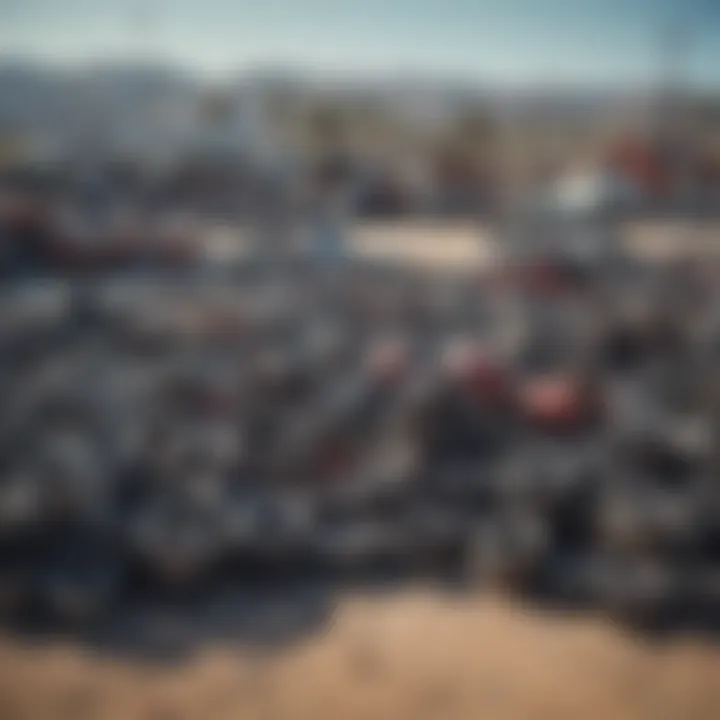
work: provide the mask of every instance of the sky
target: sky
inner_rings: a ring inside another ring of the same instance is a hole
[[[549,81],[629,84],[651,82],[659,67],[659,39],[662,27],[681,27],[687,40],[679,65],[685,78],[698,84],[720,87],[720,0],[467,0],[0,0],[0,55],[37,58],[62,63],[101,59],[106,60],[147,58],[177,63],[202,73],[222,74],[269,66],[341,74],[371,76],[412,73],[444,77],[524,84]]]

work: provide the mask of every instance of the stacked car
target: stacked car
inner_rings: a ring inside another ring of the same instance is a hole
[[[133,272],[119,267],[102,278],[27,275],[4,284],[0,338],[2,374],[0,425],[0,597],[5,612],[37,611],[81,620],[106,611],[129,594],[157,587],[177,594],[227,576],[252,583],[261,575],[325,573],[353,577],[366,573],[453,574],[483,585],[605,609],[634,621],[716,613],[720,594],[720,465],[715,443],[720,422],[717,373],[718,323],[713,307],[717,292],[707,267],[628,265],[583,274],[566,267],[498,269],[494,277],[469,274],[450,276],[354,261],[328,268],[296,260],[223,274]],[[675,298],[667,292],[684,286],[692,289]]]

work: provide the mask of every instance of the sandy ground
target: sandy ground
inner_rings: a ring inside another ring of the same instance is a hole
[[[471,262],[485,262],[492,256],[493,238],[490,228],[464,221],[450,222],[407,221],[400,223],[369,223],[353,226],[350,231],[350,249],[353,254],[383,260],[414,264],[439,270],[460,268]],[[210,259],[215,262],[231,261],[243,256],[251,248],[251,234],[247,228],[234,228],[219,226],[210,228],[204,236],[204,247]]]
[[[453,271],[475,265],[486,265],[497,255],[499,247],[492,226],[466,221],[423,221],[415,221],[367,223],[353,226],[350,231],[350,247],[352,252],[360,256],[403,263],[411,263],[429,269]],[[720,222],[713,220],[681,221],[648,220],[628,223],[621,231],[625,246],[632,254],[651,259],[661,259],[700,251],[716,255],[720,254]],[[219,227],[210,229],[205,245],[210,257],[219,262],[241,256],[248,250],[250,236],[247,230]]]
[[[367,256],[405,262],[410,261],[428,268],[445,269],[462,268],[474,263],[485,265],[497,255],[499,246],[491,227],[467,222],[453,222],[440,225],[433,223],[404,223],[400,225],[375,224],[356,227],[352,234],[354,251]],[[646,220],[629,223],[620,230],[624,245],[631,254],[648,259],[663,259],[702,252],[717,255],[720,251],[720,224],[714,220],[680,221]]]
[[[492,260],[494,249],[494,238],[490,228],[466,222],[445,223],[439,227],[436,223],[419,223],[395,225],[379,224],[356,227],[352,234],[352,245],[354,251],[365,256],[399,262],[411,262],[429,269],[461,269],[471,263],[484,264]]]
[[[601,620],[538,614],[489,599],[452,599],[427,592],[408,592],[387,598],[348,599],[340,605],[324,632],[283,650],[268,652],[208,648],[180,666],[168,666],[95,655],[69,644],[34,647],[4,639],[0,644],[0,716],[5,720],[156,720],[305,719],[309,720],[459,718],[583,720],[660,719],[715,719],[720,711],[720,650],[689,640],[650,646]]]

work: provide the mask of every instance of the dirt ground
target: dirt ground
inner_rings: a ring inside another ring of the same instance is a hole
[[[351,252],[361,256],[415,265],[440,271],[453,271],[491,262],[499,248],[491,225],[462,220],[442,221],[419,220],[398,222],[374,222],[354,225],[349,231]],[[665,220],[646,220],[627,223],[620,231],[626,248],[640,257],[659,259],[701,251],[717,255],[720,251],[720,223],[716,220],[672,221]],[[250,246],[248,230],[220,226],[209,230],[204,245],[207,255],[218,262],[233,260],[245,254]]]
[[[491,262],[499,249],[491,226],[463,221],[438,223],[428,222],[389,224],[373,224],[356,227],[352,234],[354,250],[363,255],[402,262],[412,262],[427,268],[444,269],[463,269],[474,263],[481,265]],[[639,257],[658,260],[701,252],[716,255],[720,252],[720,223],[714,220],[679,221],[658,220],[630,221],[619,230],[626,250]]]
[[[489,599],[452,599],[433,592],[408,592],[390,597],[346,599],[322,632],[284,649],[270,652],[208,647],[183,664],[170,666],[97,654],[65,642],[34,646],[7,639],[0,642],[0,716],[5,720],[255,720],[308,720],[452,718],[630,720],[642,719],[713,720],[720,714],[720,649],[687,638],[652,644],[627,634],[603,620],[542,614]]]

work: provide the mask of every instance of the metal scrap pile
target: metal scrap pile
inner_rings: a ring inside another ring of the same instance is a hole
[[[149,585],[179,590],[223,574],[249,579],[258,574],[387,567],[421,573],[450,568],[480,582],[602,607],[627,617],[659,617],[673,612],[716,613],[720,599],[720,477],[715,438],[720,412],[716,367],[720,352],[720,319],[713,310],[717,290],[705,268],[632,266],[590,276],[551,264],[520,272],[443,279],[407,269],[379,268],[354,262],[328,269],[302,264],[240,270],[232,277],[116,275],[103,281],[24,280],[2,286],[0,456],[0,597],[6,612],[34,609],[81,619],[108,608],[124,594]]]

